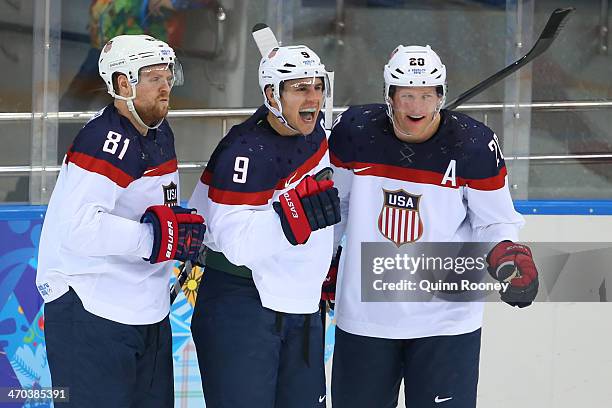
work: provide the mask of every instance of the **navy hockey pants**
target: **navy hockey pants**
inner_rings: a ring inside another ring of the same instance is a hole
[[[332,400],[334,408],[389,408],[397,406],[400,383],[404,380],[406,408],[476,408],[481,329],[463,335],[441,336],[402,340],[375,338],[350,334],[336,327],[332,374]]]
[[[144,325],[125,325],[93,315],[84,309],[81,300],[71,288],[67,293],[52,302],[45,304],[45,338],[49,365],[53,387],[68,387],[69,403],[57,403],[62,408],[110,408],[166,408],[174,406],[174,386],[170,323],[168,317],[156,324]]]
[[[322,340],[322,324],[318,312],[311,315],[281,314],[263,307],[254,283],[251,279],[236,276],[207,267],[200,286],[192,319],[191,329],[196,347],[205,400],[207,408],[302,408],[325,407],[326,392]]]

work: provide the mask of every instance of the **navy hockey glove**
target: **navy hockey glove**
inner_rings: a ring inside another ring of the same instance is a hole
[[[195,213],[195,209],[188,209],[177,206],[170,207],[163,205],[156,205],[148,208],[143,215],[141,219],[141,223],[149,223],[153,226],[154,237],[152,254],[147,260],[152,264],[169,260],[190,261],[195,262],[198,257],[206,228],[203,217]]]
[[[339,262],[342,250],[340,245],[337,250],[336,255],[332,259],[328,273],[322,285],[321,301],[328,303],[330,308],[333,309],[334,307],[336,288],[337,277]]]
[[[281,195],[278,202],[273,202],[273,208],[279,215],[283,231],[289,242],[293,245],[304,244],[312,232],[340,222],[340,203],[337,189],[333,185],[333,180],[325,180],[317,181],[313,176],[307,176],[293,189],[289,190]]]
[[[531,250],[528,246],[508,241],[502,241],[491,250],[487,256],[488,270],[492,277],[501,282],[506,282],[510,283],[506,291],[500,290],[502,300],[512,306],[517,306],[521,308],[528,306],[532,303],[536,296],[538,291],[538,273],[533,258]]]

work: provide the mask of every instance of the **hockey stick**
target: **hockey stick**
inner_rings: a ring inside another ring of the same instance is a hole
[[[185,261],[180,267],[178,275],[177,275],[175,283],[170,287],[170,304],[173,305],[174,301],[180,292],[184,283],[186,280],[193,267],[191,261]]]
[[[279,43],[270,27],[263,23],[257,23],[252,30],[252,35],[259,50],[262,57],[267,56],[272,49],[281,45]],[[326,130],[330,131],[333,123],[333,95],[334,71],[328,71],[327,76],[329,83],[330,89],[325,98],[324,125]]]
[[[491,86],[515,72],[539,56],[547,50],[560,32],[566,19],[576,8],[570,7],[568,8],[558,8],[553,11],[540,36],[529,52],[513,63],[466,91],[444,106],[445,109],[451,110],[484,91]]]
[[[188,260],[181,265],[176,280],[174,284],[170,286],[170,304],[172,305],[178,295],[181,291],[184,284],[192,270],[194,265],[191,261]],[[203,245],[202,246],[198,258],[194,266],[204,266],[207,252],[207,248]]]
[[[259,50],[262,57],[266,56],[272,49],[280,45],[273,32],[267,25],[262,23],[258,23],[253,27],[252,31],[252,35]]]

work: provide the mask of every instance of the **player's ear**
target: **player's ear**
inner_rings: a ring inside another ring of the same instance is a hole
[[[126,75],[119,74],[114,78],[114,82],[115,92],[119,95],[125,97],[131,96],[132,91],[131,86]]]
[[[274,99],[274,93],[273,89],[274,89],[272,85],[268,85],[265,89],[265,96],[267,99],[269,104],[273,107],[277,109],[278,109],[278,106],[275,100]]]

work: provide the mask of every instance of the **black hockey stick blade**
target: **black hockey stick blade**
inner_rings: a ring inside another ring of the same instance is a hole
[[[568,8],[559,8],[554,10],[548,20],[542,32],[536,42],[528,53],[513,63],[464,92],[452,101],[447,103],[443,108],[451,110],[477,95],[481,93],[485,90],[518,70],[546,51],[558,35],[567,17],[576,9],[572,7]]]
[[[268,25],[264,23],[258,23],[253,26],[252,31],[253,33],[257,31],[262,30],[268,27]]]

